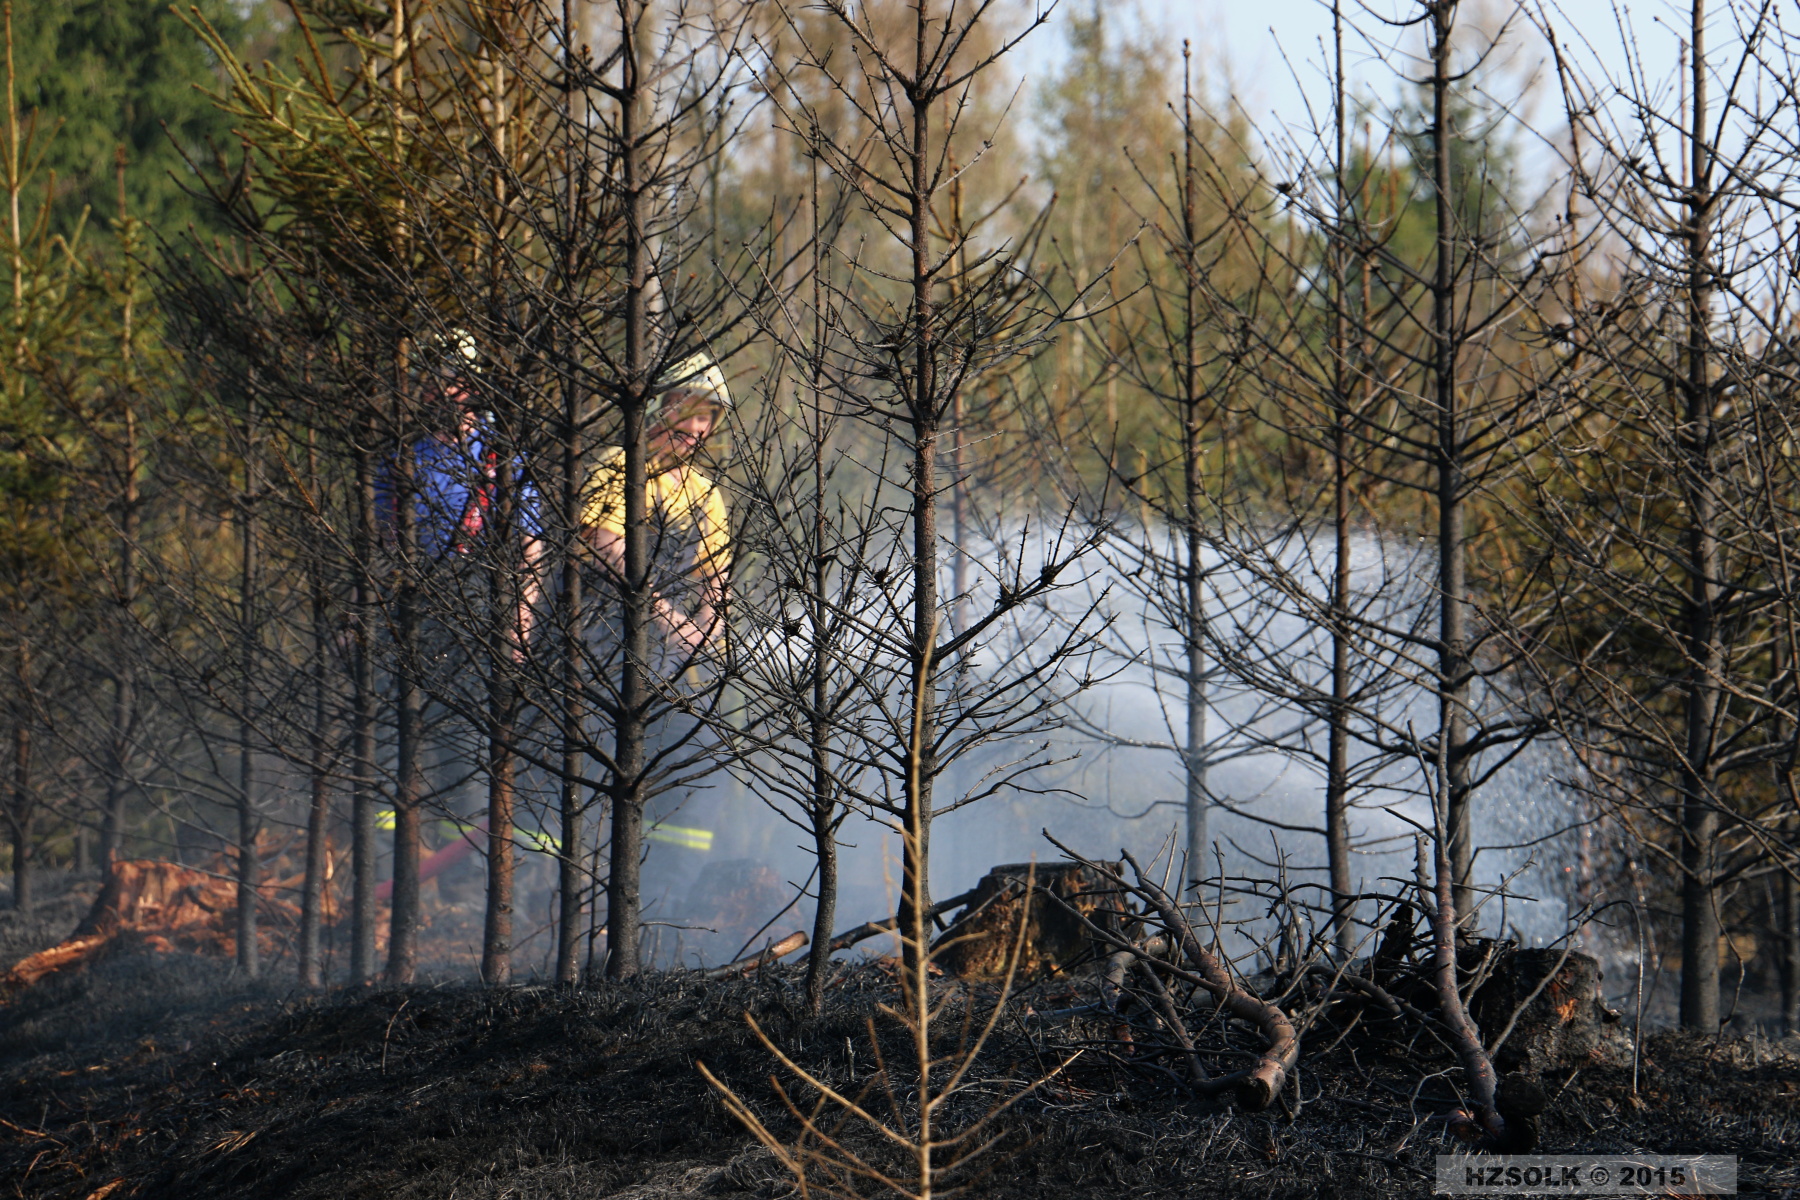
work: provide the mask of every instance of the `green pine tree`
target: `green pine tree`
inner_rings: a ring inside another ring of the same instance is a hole
[[[85,211],[92,211],[91,232],[103,237],[120,215],[114,163],[122,146],[126,157],[125,204],[146,226],[171,239],[191,222],[207,229],[220,227],[207,202],[195,198],[193,163],[204,164],[213,158],[213,146],[229,152],[234,142],[231,120],[204,93],[217,84],[222,66],[215,51],[162,0],[73,0],[16,5],[13,18],[21,118],[45,148],[40,170],[54,176],[50,231],[66,235],[78,226]],[[281,30],[275,7],[263,1],[193,0],[193,7],[244,57],[271,53]]]

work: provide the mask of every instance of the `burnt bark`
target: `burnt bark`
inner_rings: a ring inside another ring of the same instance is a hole
[[[1687,132],[1691,178],[1686,200],[1686,374],[1683,385],[1686,412],[1681,434],[1685,500],[1689,509],[1687,580],[1690,597],[1684,623],[1688,639],[1684,755],[1679,769],[1682,956],[1680,1017],[1683,1027],[1715,1033],[1719,1022],[1720,928],[1716,891],[1716,842],[1719,832],[1713,746],[1725,657],[1718,612],[1721,571],[1716,485],[1711,345],[1713,276],[1710,243],[1712,152],[1709,140],[1704,0],[1694,0],[1691,9],[1691,99]]]
[[[412,573],[419,562],[414,445],[407,436],[394,461],[396,571],[394,613],[397,767],[395,791],[389,953],[384,976],[389,984],[410,984],[415,974],[421,897],[419,873],[424,783],[421,765],[421,740],[423,729],[423,692],[420,682],[420,595]],[[397,359],[398,382],[405,395],[407,356],[403,351]]]
[[[1478,1027],[1466,1007],[1459,988],[1457,942],[1460,920],[1457,908],[1451,845],[1440,816],[1436,837],[1429,839],[1433,852],[1428,866],[1425,835],[1419,835],[1416,845],[1416,881],[1420,903],[1428,913],[1432,952],[1429,975],[1435,990],[1439,1015],[1461,1067],[1474,1110],[1473,1121],[1487,1138],[1504,1139],[1507,1128],[1496,1104],[1497,1074]]]
[[[238,741],[236,913],[237,969],[247,978],[256,978],[260,971],[257,920],[260,865],[256,843],[260,823],[255,794],[254,730],[251,717],[255,704],[254,682],[258,666],[258,604],[260,545],[257,506],[257,398],[252,393],[247,410],[244,490],[240,497],[241,546],[240,579],[240,679]]]
[[[359,984],[371,978],[376,970],[377,942],[377,864],[376,811],[380,794],[377,758],[378,698],[375,679],[375,616],[379,598],[375,561],[376,499],[374,475],[368,446],[358,446],[355,456],[355,589],[352,637],[352,747],[353,769],[351,829],[352,911],[351,916],[350,979]]]
[[[512,837],[515,795],[515,759],[511,745],[513,716],[511,695],[493,697],[495,727],[489,743],[488,786],[488,877],[481,974],[482,981],[491,985],[507,985],[512,979],[511,956],[513,935],[515,855]]]
[[[815,950],[809,954],[805,984],[808,1012],[816,1017],[823,1012],[825,982],[831,954],[832,928],[835,918],[839,887],[839,866],[836,841],[837,825],[832,812],[815,808],[813,816],[814,849],[817,866],[817,893],[812,941]]]
[[[1460,920],[1471,921],[1474,906],[1470,760],[1468,743],[1471,667],[1468,652],[1468,598],[1465,532],[1465,418],[1458,383],[1458,336],[1456,328],[1456,249],[1459,232],[1451,154],[1452,39],[1459,0],[1431,0],[1426,6],[1430,28],[1432,67],[1432,171],[1435,229],[1431,325],[1432,362],[1431,374],[1435,424],[1434,463],[1438,534],[1438,735],[1441,763],[1438,800],[1447,829],[1449,861]]]
[[[1184,560],[1182,564],[1183,636],[1186,656],[1185,797],[1187,823],[1187,879],[1195,887],[1207,877],[1210,858],[1207,725],[1206,642],[1208,634],[1202,554],[1206,534],[1203,523],[1205,431],[1198,357],[1199,294],[1201,286],[1196,214],[1198,186],[1191,91],[1184,86],[1183,106],[1182,239],[1180,248],[1183,279],[1182,390],[1180,399],[1182,423]]]
[[[820,207],[818,140],[815,128],[810,166],[811,264],[811,296],[814,318],[809,369],[813,408],[809,450],[812,481],[810,536],[811,594],[807,599],[811,626],[809,647],[812,671],[808,733],[811,773],[809,801],[818,892],[806,978],[807,1011],[815,1017],[823,1013],[826,975],[829,966],[839,887],[837,832],[847,810],[842,808],[832,766],[831,725],[828,713],[832,667],[830,645],[833,616],[827,599],[833,553],[826,509],[827,501],[825,398],[823,391],[825,324],[823,293],[825,266],[822,250],[824,223]],[[960,497],[961,469],[959,439],[956,486]]]
[[[639,143],[647,99],[643,74],[648,12],[640,0],[620,0],[621,27],[619,94],[623,229],[626,245],[626,292],[624,318],[624,380],[619,400],[624,482],[624,561],[619,580],[622,643],[615,736],[615,762],[609,793],[613,806],[609,860],[606,976],[614,979],[634,976],[640,969],[642,823],[646,799],[644,774],[648,714],[652,698],[642,671],[649,659],[652,592],[649,545],[647,410],[652,385],[651,338],[648,307],[651,261],[645,151]],[[565,843],[563,853],[565,879],[577,881],[578,849]],[[564,929],[579,912],[564,894]]]
[[[7,813],[13,870],[12,907],[15,912],[30,912],[35,903],[33,831],[35,814],[35,799],[31,789],[31,729],[22,716],[15,719],[12,741],[13,756],[11,785]],[[24,680],[26,652],[22,644],[17,653],[21,664],[21,684]]]
[[[311,725],[307,732],[309,792],[301,902],[301,919],[296,951],[298,980],[303,987],[318,987],[324,982],[321,937],[326,882],[332,716],[327,664],[331,661],[329,610],[323,563],[315,556],[307,560],[312,664],[310,678],[312,693]],[[316,432],[309,432],[307,440],[307,490],[317,497],[321,480]]]
[[[112,704],[105,797],[102,819],[99,856],[102,863],[122,853],[130,764],[129,741],[136,710],[136,672],[129,654],[116,664],[112,673]],[[120,469],[120,496],[116,602],[119,612],[121,630],[129,629],[134,620],[139,581],[139,541],[141,520],[140,468],[134,402],[128,393],[123,399],[123,457]],[[128,303],[126,345],[130,347],[130,307]]]
[[[1349,798],[1350,786],[1349,752],[1352,699],[1351,655],[1351,505],[1349,485],[1351,462],[1350,366],[1351,338],[1347,267],[1350,212],[1345,176],[1349,164],[1346,139],[1347,84],[1344,70],[1342,6],[1333,0],[1333,128],[1336,171],[1333,195],[1335,224],[1330,243],[1334,351],[1331,358],[1332,568],[1330,603],[1331,633],[1331,696],[1327,717],[1325,820],[1328,878],[1335,899],[1331,923],[1338,952],[1347,962],[1355,947],[1350,866]]]
[[[934,653],[938,627],[938,440],[941,409],[936,380],[935,340],[935,278],[931,255],[931,210],[935,183],[930,164],[931,111],[937,92],[921,88],[929,71],[928,36],[932,21],[930,0],[918,0],[915,11],[913,84],[906,92],[910,108],[910,141],[904,143],[910,193],[907,198],[911,257],[911,376],[906,400],[913,453],[910,520],[912,527],[912,604],[910,704],[913,715],[903,813],[903,878],[899,918],[901,930],[922,929],[922,912],[930,907],[929,860],[933,786],[938,768],[935,749],[936,710]],[[903,938],[902,950],[908,970],[923,977],[925,947],[921,939]]]
[[[1781,991],[1781,1028],[1786,1035],[1800,1034],[1800,884],[1785,870],[1780,877],[1780,900],[1778,912],[1777,956]]]
[[[992,867],[969,896],[966,911],[958,916],[938,940],[934,957],[947,971],[961,978],[1001,979],[1010,971],[1020,981],[1069,971],[1092,958],[1093,944],[1089,923],[1111,933],[1118,933],[1118,890],[1112,882],[1121,864],[1102,864],[1107,873],[1078,864],[1015,864]],[[1048,903],[1027,893],[1027,881],[1034,878],[1036,888],[1056,899]],[[1020,920],[1026,923],[1021,937]]]
[[[562,534],[557,605],[560,684],[558,702],[561,740],[558,803],[559,832],[564,850],[559,859],[559,922],[555,977],[559,983],[572,984],[578,980],[576,931],[579,918],[579,897],[585,885],[580,869],[580,848],[586,841],[586,808],[582,780],[587,757],[584,749],[581,665],[586,629],[583,614],[583,583],[576,541],[580,510],[580,428],[577,396],[572,382],[564,375],[559,508]]]
[[[481,971],[482,981],[493,986],[511,982],[515,857],[513,841],[516,765],[514,748],[517,702],[511,675],[522,649],[520,563],[513,561],[514,481],[510,447],[500,438],[495,469],[494,527],[489,547],[487,602],[489,617],[487,701],[488,707],[488,805],[487,888]]]
[[[582,700],[582,656],[587,637],[579,536],[582,493],[582,399],[576,383],[575,345],[572,339],[564,345],[565,358],[559,378],[560,410],[557,432],[557,599],[557,718],[560,724],[558,818],[564,853],[559,862],[558,944],[555,977],[559,983],[572,984],[578,980],[575,937],[580,905],[569,901],[572,890],[577,897],[593,883],[579,872],[580,848],[586,843],[586,803],[582,781],[586,757],[583,732],[586,710]],[[569,166],[563,178],[563,215],[569,226],[563,230],[558,284],[565,307],[576,290],[577,173],[572,166],[579,160],[575,108],[582,95],[576,84],[578,66],[572,0],[563,0],[560,26],[563,43],[562,118]],[[588,936],[590,971],[597,922],[590,917]]]
[[[309,800],[307,812],[305,860],[301,902],[301,921],[297,951],[297,970],[301,986],[318,987],[324,983],[321,938],[326,882],[328,823],[330,804],[330,739],[332,723],[326,674],[329,651],[329,634],[326,597],[315,565],[311,601],[314,667],[312,728],[309,732]]]

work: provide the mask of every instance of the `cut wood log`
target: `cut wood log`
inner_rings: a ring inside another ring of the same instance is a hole
[[[29,956],[17,963],[0,978],[0,997],[4,997],[33,984],[50,975],[88,960],[108,943],[108,935],[91,934],[69,939],[57,945]]]
[[[221,875],[172,863],[148,860],[124,860],[113,862],[92,908],[74,933],[78,937],[95,934],[110,936],[125,931],[147,932],[168,938],[206,944],[208,950],[221,929],[219,915],[234,912],[236,903],[236,882]]]
[[[1022,918],[1027,922],[1014,977],[1023,981],[1095,964],[1094,940],[1082,918],[1107,931],[1119,931],[1119,889],[1104,873],[1076,863],[1042,865],[1015,864],[993,867],[974,889],[966,911],[959,914],[938,942],[936,958],[949,973],[964,979],[991,980],[1004,977]],[[1060,903],[1027,894],[1027,879],[1035,872],[1036,887],[1054,896]],[[1119,864],[1101,864],[1115,870]]]
[[[0,999],[50,976],[94,959],[123,935],[131,935],[144,948],[228,957],[235,955],[236,882],[220,873],[156,860],[114,860],[89,912],[66,941],[21,960],[0,977]],[[275,948],[275,940],[298,925],[299,907],[274,894],[275,883],[259,889],[259,936],[266,954]]]

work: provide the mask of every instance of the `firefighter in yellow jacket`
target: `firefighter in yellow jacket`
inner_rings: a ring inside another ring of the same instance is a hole
[[[674,382],[660,394],[649,416],[647,480],[648,545],[651,567],[652,617],[671,653],[689,662],[719,628],[730,563],[730,543],[727,508],[720,488],[697,467],[698,453],[733,404],[721,369],[704,353],[684,361],[667,377]],[[610,446],[602,451],[587,484],[582,519],[585,537],[609,571],[623,574],[625,537],[624,448]]]

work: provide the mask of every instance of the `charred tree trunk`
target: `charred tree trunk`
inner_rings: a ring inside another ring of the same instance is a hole
[[[420,914],[420,849],[424,787],[421,766],[422,709],[419,592],[411,573],[417,563],[418,535],[415,501],[415,448],[409,441],[400,448],[394,472],[396,557],[399,571],[395,586],[395,666],[398,758],[395,797],[389,954],[384,978],[391,984],[411,983],[416,969],[416,938]],[[406,369],[402,355],[402,377]]]
[[[839,886],[839,866],[836,837],[842,819],[831,760],[830,684],[829,638],[832,613],[826,599],[829,582],[828,532],[825,517],[827,499],[822,428],[816,423],[813,438],[813,576],[811,581],[812,669],[809,736],[812,764],[810,807],[818,890],[812,944],[806,979],[807,1010],[815,1016],[823,1011],[825,977],[832,951],[830,946]],[[815,413],[821,412],[816,398],[820,380],[815,370]]]
[[[1800,1034],[1800,885],[1790,873],[1783,872],[1780,881],[1777,954],[1781,993],[1780,1025],[1783,1032],[1789,1035]]]
[[[385,976],[389,984],[411,983],[416,967],[416,937],[419,920],[421,805],[425,789],[421,768],[422,709],[419,590],[413,574],[419,563],[416,456],[411,419],[416,416],[412,383],[416,346],[404,331],[395,344],[392,364],[395,430],[401,435],[394,470],[396,576],[394,590],[396,721],[397,756],[389,950]],[[390,129],[396,151],[405,143],[404,95],[407,84],[406,69],[414,52],[408,4],[403,1],[394,5],[389,40]],[[403,205],[397,239],[401,262],[408,257],[410,237]]]
[[[1715,846],[1720,824],[1714,801],[1713,741],[1724,655],[1718,613],[1720,566],[1710,353],[1712,284],[1710,236],[1712,155],[1709,144],[1704,0],[1695,0],[1691,9],[1690,187],[1687,195],[1686,266],[1687,279],[1685,411],[1682,452],[1690,520],[1687,539],[1689,603],[1685,617],[1689,662],[1685,715],[1686,741],[1680,773],[1682,893],[1682,974],[1680,1016],[1683,1027],[1716,1033],[1719,1018],[1720,924],[1717,908]]]
[[[351,821],[352,913],[350,975],[353,982],[362,983],[375,975],[377,948],[377,863],[376,812],[379,795],[377,752],[378,701],[375,682],[375,612],[378,600],[375,566],[376,495],[369,446],[357,448],[355,475],[356,497],[355,547],[356,567],[353,642],[353,742],[354,774]]]
[[[112,676],[112,727],[108,757],[109,761],[99,835],[98,857],[103,864],[121,853],[129,766],[125,732],[135,700],[135,681],[130,663],[120,663]]]
[[[809,364],[812,410],[810,457],[812,476],[810,617],[811,697],[808,732],[812,771],[810,801],[818,891],[805,985],[807,1010],[814,1017],[822,1013],[839,884],[836,836],[841,819],[831,761],[830,682],[830,625],[834,617],[827,601],[831,562],[825,439],[824,350],[825,346],[823,224],[820,201],[817,131],[815,126],[810,169],[811,263],[812,359]],[[959,440],[956,486],[960,489],[962,471]]]
[[[260,550],[257,510],[257,399],[253,393],[247,403],[244,493],[241,498],[240,649],[240,683],[238,740],[236,950],[237,969],[247,978],[256,979],[260,970],[257,936],[257,907],[260,866],[256,844],[259,824],[254,791],[254,729],[251,716],[255,706],[254,684],[259,646],[257,591],[259,586]]]
[[[31,836],[37,804],[31,792],[31,725],[21,716],[13,724],[13,794],[7,806],[7,831],[13,840],[13,912],[30,912],[36,903],[34,892]],[[20,680],[23,684],[27,667],[27,652],[22,644],[18,650],[20,661]]]
[[[1467,730],[1471,682],[1468,648],[1468,608],[1464,502],[1465,482],[1464,418],[1457,382],[1457,336],[1455,330],[1455,265],[1458,225],[1451,158],[1452,37],[1459,0],[1432,0],[1427,6],[1431,26],[1433,186],[1436,230],[1432,290],[1432,391],[1436,420],[1434,453],[1438,526],[1439,656],[1438,671],[1440,759],[1443,763],[1439,803],[1444,814],[1456,910],[1465,925],[1474,910],[1470,761]]]
[[[31,905],[31,854],[30,731],[25,712],[16,710],[14,718],[12,790],[7,811],[14,870],[14,911],[27,911]],[[4,28],[8,129],[5,183],[9,203],[13,310],[21,323],[25,316],[25,266],[20,253],[25,245],[20,203],[22,187],[18,111],[11,5],[4,9]],[[29,651],[25,633],[25,607],[21,594],[14,592],[13,607],[19,641],[15,644],[16,700],[21,703],[32,694],[29,683]],[[12,348],[13,370],[23,369],[27,347],[22,324],[16,331],[20,336]],[[76,831],[76,871],[81,870],[80,831]]]
[[[1429,974],[1437,994],[1439,1015],[1461,1067],[1478,1126],[1490,1137],[1498,1139],[1505,1136],[1505,1124],[1497,1105],[1498,1076],[1482,1041],[1481,1031],[1472,1019],[1459,990],[1457,948],[1459,917],[1449,848],[1452,844],[1440,817],[1433,838],[1417,835],[1415,875],[1420,901],[1429,916],[1432,954]],[[1428,867],[1426,841],[1431,842],[1431,861]]]
[[[560,664],[561,777],[559,783],[559,825],[564,851],[560,864],[560,915],[556,980],[571,985],[578,980],[575,936],[581,906],[567,897],[585,893],[593,883],[579,872],[580,850],[586,839],[585,821],[587,805],[582,782],[587,759],[583,745],[586,708],[582,700],[582,661],[587,638],[579,536],[582,499],[583,427],[581,393],[576,384],[575,342],[571,340],[562,369],[558,514],[558,590],[557,603]],[[575,102],[583,94],[577,89],[576,28],[572,0],[562,0],[561,29],[564,49],[563,116],[569,167],[564,178],[564,212],[568,225],[563,234],[560,284],[566,297],[576,293],[578,179],[572,164],[577,163]],[[593,934],[590,920],[589,955],[591,969]]]
[[[839,889],[839,864],[836,842],[838,824],[830,808],[815,807],[813,814],[813,834],[817,871],[817,898],[811,952],[809,956],[805,983],[808,1012],[817,1017],[823,1010],[826,975],[832,951],[830,945]]]
[[[515,762],[511,748],[513,713],[512,689],[503,683],[496,686],[489,702],[494,725],[489,747],[488,826],[488,888],[483,947],[482,980],[492,986],[511,983],[515,859],[512,836],[514,818]]]
[[[1354,904],[1345,898],[1351,895],[1349,811],[1349,720],[1351,707],[1350,634],[1351,547],[1350,540],[1350,354],[1351,337],[1346,255],[1350,215],[1345,179],[1347,169],[1346,118],[1347,85],[1344,71],[1341,5],[1333,3],[1335,203],[1330,252],[1334,315],[1332,369],[1333,575],[1330,598],[1331,628],[1331,702],[1329,707],[1325,820],[1329,882],[1335,899],[1332,923],[1335,943],[1345,962],[1355,951]]]
[[[935,650],[938,603],[937,465],[940,406],[936,383],[934,279],[930,252],[932,191],[936,182],[931,166],[931,107],[937,97],[919,90],[929,69],[928,36],[933,21],[929,0],[917,0],[910,139],[907,149],[910,192],[909,230],[911,243],[912,365],[911,396],[907,397],[912,439],[911,520],[913,539],[912,583],[913,601],[910,695],[913,720],[909,743],[903,819],[903,882],[899,914],[901,930],[923,929],[921,913],[930,906],[929,859],[933,783],[936,775]],[[907,969],[924,977],[923,944],[910,936],[902,941]]]
[[[581,895],[587,888],[580,870],[580,847],[584,844],[586,807],[582,783],[587,757],[584,749],[581,665],[586,638],[583,586],[576,540],[580,511],[580,426],[577,394],[572,380],[565,375],[560,509],[562,538],[558,603],[561,664],[561,778],[559,782],[559,829],[563,849],[559,862],[559,926],[555,977],[559,983],[572,984],[578,981],[577,934]]]
[[[1183,504],[1185,561],[1182,576],[1186,662],[1185,796],[1187,824],[1187,872],[1189,885],[1196,887],[1206,878],[1210,853],[1207,726],[1208,704],[1205,651],[1207,628],[1202,560],[1205,532],[1202,524],[1204,431],[1197,351],[1198,294],[1200,287],[1195,206],[1198,188],[1191,93],[1184,68],[1182,214],[1183,327],[1182,398],[1184,491]]]
[[[300,985],[319,988],[324,982],[321,940],[324,904],[330,789],[330,766],[331,718],[326,674],[330,651],[327,601],[319,567],[315,564],[313,571],[311,606],[314,663],[312,728],[310,732],[309,782],[310,786],[297,965]]]
[[[648,528],[646,419],[651,381],[648,299],[651,251],[647,226],[649,204],[642,147],[638,143],[646,99],[642,57],[647,11],[641,0],[622,0],[620,122],[627,279],[624,338],[625,378],[620,407],[624,468],[624,564],[620,583],[622,654],[611,800],[613,804],[608,885],[608,978],[624,978],[638,974],[641,892],[642,823],[646,799],[644,772],[650,691],[642,674],[649,657],[651,590]],[[579,895],[564,900],[564,931],[569,940],[572,970]],[[578,846],[564,845],[564,870],[571,883],[579,880]]]
[[[489,565],[488,603],[490,614],[488,701],[489,717],[488,774],[488,881],[481,977],[490,986],[510,983],[513,927],[514,859],[512,832],[514,816],[515,760],[513,750],[514,728],[517,715],[516,691],[509,676],[520,653],[521,594],[511,558],[513,518],[513,485],[510,446],[499,447],[495,484],[496,536],[490,548],[496,557]]]
[[[512,444],[500,422],[494,422],[487,435],[495,444],[486,449],[494,455],[492,512],[488,524],[487,603],[489,618],[487,661],[488,753],[487,758],[488,795],[487,898],[484,923],[481,979],[490,986],[510,983],[515,857],[512,836],[516,766],[513,747],[518,713],[513,673],[520,662],[525,625],[521,607],[526,594],[521,573],[529,567],[515,539],[520,529]],[[493,151],[505,163],[509,150],[508,64],[516,50],[511,15],[503,6],[491,10],[493,46],[484,43],[480,52]],[[493,239],[486,256],[492,324],[502,324],[497,305],[504,286],[503,242],[508,223],[508,179],[505,170],[492,173],[487,236]]]
[[[105,804],[101,824],[100,857],[102,863],[121,853],[130,767],[129,739],[135,714],[135,676],[131,655],[124,655],[112,675],[112,706]],[[140,496],[135,411],[130,395],[124,401],[123,461],[121,467],[120,526],[117,567],[119,575],[117,599],[121,631],[131,628],[139,585],[138,546],[140,518]],[[126,343],[130,343],[130,306],[128,301]]]

